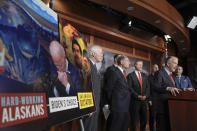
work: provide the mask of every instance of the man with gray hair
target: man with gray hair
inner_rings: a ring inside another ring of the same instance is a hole
[[[127,56],[121,55],[117,58],[117,67],[112,70],[108,76],[108,81],[107,81],[105,86],[107,87],[106,92],[107,90],[107,95],[109,102],[110,108],[110,112],[111,112],[107,120],[107,131],[128,131],[129,115],[130,96],[130,90],[127,81],[126,73],[126,69],[128,69],[130,65],[130,61]]]
[[[57,69],[57,80],[52,88],[53,88],[52,91],[56,97],[63,96],[72,95],[76,95],[75,87],[73,87],[72,78],[71,80],[70,72],[68,70],[68,60],[67,62],[66,57],[64,49],[57,41],[52,41],[49,46],[49,51],[52,58],[52,60]]]
[[[157,72],[155,75],[154,86],[153,84],[153,89],[155,93],[156,101],[155,105],[156,109],[156,125],[157,131],[170,131],[169,115],[168,104],[168,92],[175,96],[179,93],[180,89],[176,88],[176,86],[172,76],[172,73],[176,70],[178,63],[178,58],[174,56],[171,56],[167,58],[165,62],[165,67]]]
[[[100,108],[100,104],[101,88],[101,78],[99,73],[96,67],[96,63],[98,63],[102,61],[103,57],[103,52],[101,47],[97,45],[91,45],[93,46],[89,47],[88,52],[90,64],[91,74],[92,87],[94,99],[95,102],[96,112],[92,113],[90,113],[88,118],[84,118],[83,121],[84,121],[84,125],[85,131],[97,131],[98,121],[99,112]]]

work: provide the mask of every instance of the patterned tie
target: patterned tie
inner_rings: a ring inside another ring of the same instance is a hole
[[[141,91],[141,95],[143,95],[142,80],[141,77],[140,72],[138,72],[138,77],[140,85]]]
[[[176,87],[172,74],[170,74],[170,79],[171,79],[174,86],[175,87]]]

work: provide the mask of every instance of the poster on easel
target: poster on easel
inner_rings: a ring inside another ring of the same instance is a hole
[[[68,80],[69,89],[75,88],[75,92],[69,93],[68,89],[59,81],[59,77],[57,72],[57,68],[51,57],[49,49],[50,43],[53,41],[59,41],[59,30],[58,17],[56,13],[39,0],[1,0],[0,3],[0,130],[13,131],[21,130],[36,131],[50,129],[51,126],[73,120],[89,113],[95,111],[94,103],[93,99],[91,86],[84,89],[84,81],[80,81],[80,74],[75,73],[75,65],[71,62],[73,64],[73,68],[69,71],[71,79]],[[55,95],[59,86],[63,89],[58,93],[67,94],[62,96]],[[83,73],[89,77],[89,70]],[[91,80],[86,83],[91,84]]]

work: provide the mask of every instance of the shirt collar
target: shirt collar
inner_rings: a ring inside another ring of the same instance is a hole
[[[168,75],[171,75],[173,73],[171,72],[170,72],[165,66],[164,68]]]
[[[71,72],[68,70],[68,60],[66,58],[66,72],[69,73]]]
[[[138,74],[139,71],[141,74],[141,71],[134,70],[136,71],[134,72]]]
[[[118,65],[116,64],[113,65],[116,67],[118,67]]]
[[[96,63],[90,58],[90,60],[94,66]]]
[[[119,66],[117,66],[120,70],[123,74],[123,69]]]

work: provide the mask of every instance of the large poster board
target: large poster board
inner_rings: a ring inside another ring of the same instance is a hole
[[[45,130],[56,124],[69,121],[73,119],[78,118],[91,112],[95,111],[91,87],[91,81],[90,71],[83,72],[87,77],[86,84],[76,83],[80,80],[79,75],[75,71],[75,66],[70,56],[68,59],[73,66],[70,71],[72,79],[73,86],[75,86],[76,90],[73,94],[59,97],[55,95],[54,87],[57,87],[59,83],[57,73],[57,69],[49,53],[49,46],[51,41],[55,40],[59,41],[58,19],[57,14],[50,9],[40,0],[1,0],[0,3],[0,130],[30,130]],[[89,66],[85,57],[83,62],[88,64],[83,64],[86,70]],[[84,52],[87,49],[83,46]],[[70,82],[70,89],[72,85]],[[90,86],[84,86],[89,84]]]

